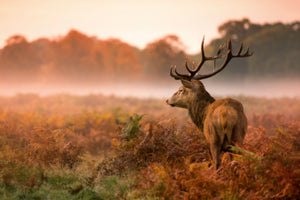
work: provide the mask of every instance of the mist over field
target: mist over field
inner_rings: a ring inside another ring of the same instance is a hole
[[[19,83],[5,85],[1,85],[0,90],[0,96],[14,96],[15,94],[26,93],[32,93],[44,96],[56,94],[69,94],[80,95],[99,94],[119,96],[122,97],[129,96],[141,98],[166,98],[171,96],[181,86],[181,82],[173,80],[173,84],[171,81],[162,83],[160,85],[140,82],[135,84],[121,83],[115,85],[111,84],[96,83],[92,85],[81,84],[77,83],[65,84],[57,84],[53,83],[45,84],[41,84],[37,83],[33,84],[17,84]],[[232,83],[228,82],[224,83],[220,82],[207,81],[203,81],[203,83],[210,94],[217,97],[236,96],[242,95],[243,96],[264,97],[268,98],[291,97],[289,98],[300,97],[300,80],[279,80],[277,81],[271,80],[269,81],[258,81],[236,82]],[[167,76],[168,80],[172,78]]]
[[[17,93],[36,93],[42,95],[48,95],[58,93],[66,93],[82,95],[100,93],[109,95],[164,98],[169,96],[176,91],[180,83],[169,76],[170,65],[176,65],[180,73],[187,73],[184,64],[186,60],[189,66],[199,64],[201,57],[201,52],[194,54],[187,54],[184,45],[177,35],[168,35],[149,43],[145,48],[141,49],[117,39],[100,39],[94,36],[90,36],[73,29],[64,36],[55,38],[39,38],[30,42],[23,35],[14,35],[7,39],[6,44],[0,51],[0,95],[13,95]],[[300,79],[300,56],[300,22],[286,23],[260,24],[254,23],[247,19],[231,20],[225,22],[218,27],[221,36],[203,44],[205,55],[211,56],[215,55],[220,45],[226,44],[227,39],[231,38],[234,54],[243,40],[244,42],[243,54],[249,46],[249,52],[255,52],[252,56],[244,58],[233,58],[224,70],[214,76],[202,81],[212,95],[222,96],[241,95],[263,97],[299,97]],[[212,63],[207,62],[200,73],[204,74],[212,72]],[[222,60],[217,61],[217,67],[221,65]]]

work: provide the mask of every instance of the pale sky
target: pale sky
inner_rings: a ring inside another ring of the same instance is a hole
[[[178,35],[187,48],[187,52],[194,53],[199,51],[202,38],[204,34],[207,42],[218,35],[217,27],[221,24],[230,19],[236,19],[249,18],[251,22],[258,23],[266,23],[281,22],[290,23],[296,21],[300,21],[300,0],[192,0],[84,0],[0,0],[0,49],[5,43],[6,39],[15,34],[19,34],[23,35],[30,41],[43,37],[53,38],[64,35],[71,29],[75,29],[90,36],[96,36],[100,39],[105,39],[113,37],[118,38],[132,45],[142,48],[148,43],[169,34],[174,34]]]

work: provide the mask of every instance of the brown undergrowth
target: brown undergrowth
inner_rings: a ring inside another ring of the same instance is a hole
[[[204,136],[195,129],[194,125],[188,123],[181,129],[177,129],[172,120],[167,123],[151,122],[144,122],[140,124],[141,128],[131,133],[131,137],[127,137],[123,129],[113,140],[112,160],[108,160],[98,169],[101,175],[109,175],[135,169],[139,171],[136,181],[136,187],[140,191],[139,196],[141,198],[145,195],[149,195],[158,196],[164,199],[296,199],[300,194],[299,188],[300,180],[300,174],[299,167],[300,165],[299,152],[300,123],[296,122],[277,128],[271,137],[264,128],[249,127],[249,131],[247,135],[245,143],[242,147],[242,155],[233,153],[224,153],[221,168],[217,171],[213,169],[208,150],[208,145],[204,138]],[[233,156],[233,160],[230,159],[230,154]]]
[[[101,96],[75,97],[63,95],[43,98],[33,95],[0,99],[1,104],[0,113],[0,199],[7,199],[84,199],[297,199],[300,194],[300,140],[299,101],[295,99],[276,100],[269,112],[265,112],[265,105],[273,101],[256,99],[253,107],[252,98],[244,98],[244,105],[254,109],[247,111],[249,126],[243,147],[233,149],[233,153],[224,153],[220,170],[215,171],[209,154],[209,147],[203,135],[189,119],[186,112],[161,105],[162,101],[153,99],[143,100],[128,98],[105,97]],[[278,104],[278,110],[285,106],[287,112],[275,112]]]

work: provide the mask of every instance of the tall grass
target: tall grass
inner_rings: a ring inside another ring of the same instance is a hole
[[[203,135],[192,123],[184,110],[166,107],[162,100],[108,97],[99,95],[81,96],[60,95],[45,97],[34,95],[20,95],[12,97],[0,97],[0,199],[297,199],[299,195],[300,173],[299,169],[300,163],[300,99],[262,99],[250,97],[237,97],[243,102],[247,112],[249,126],[244,145],[240,147],[242,154],[224,153],[220,170],[215,171],[208,150],[208,145]]]

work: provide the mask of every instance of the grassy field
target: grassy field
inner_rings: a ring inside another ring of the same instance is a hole
[[[208,145],[202,133],[194,126],[185,110],[168,107],[162,99],[119,98],[114,96],[91,95],[87,96],[57,95],[43,97],[33,94],[20,94],[12,97],[0,97],[0,199],[147,199],[297,199],[300,195],[300,99],[291,98],[268,99],[242,96],[234,97],[244,104],[249,124],[244,146],[241,146],[242,154],[233,154],[233,161],[229,161],[229,153],[224,154],[220,170],[215,172],[208,151]]]

